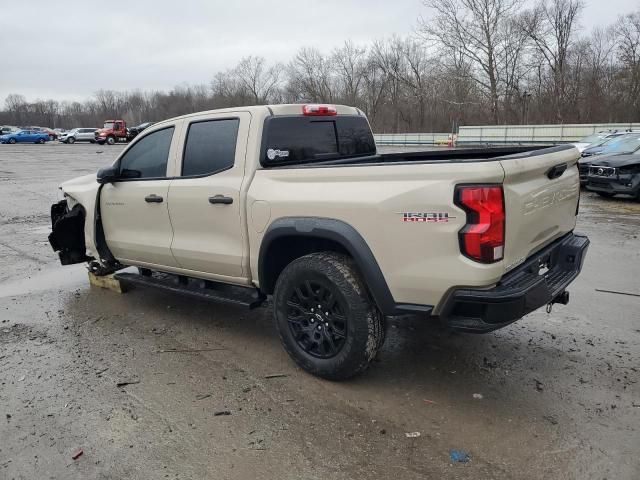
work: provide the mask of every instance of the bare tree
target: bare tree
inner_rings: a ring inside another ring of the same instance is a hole
[[[278,89],[284,67],[279,64],[269,67],[266,66],[266,60],[262,57],[249,56],[242,59],[233,71],[239,86],[244,90],[244,94],[249,96],[251,104],[263,104],[268,103]]]
[[[615,26],[615,32],[618,48],[617,54],[619,59],[623,66],[621,75],[624,86],[623,92],[623,96],[628,105],[632,107],[632,114],[637,117],[640,113],[640,9],[639,11],[626,15],[620,17]]]
[[[567,104],[567,78],[570,49],[574,42],[578,19],[583,7],[582,0],[541,0],[533,10],[522,17],[521,26],[533,42],[538,51],[544,59],[553,76],[553,99],[557,121],[562,123],[565,119],[565,111]]]
[[[510,44],[511,38],[505,34],[505,24],[520,4],[520,0],[424,0],[424,4],[435,12],[435,16],[429,20],[421,20],[420,25],[421,31],[428,40],[438,43],[444,47],[443,55],[463,54],[470,62],[473,68],[469,73],[489,101],[493,123],[499,123],[499,105],[501,94],[501,72],[509,56],[505,51]]]

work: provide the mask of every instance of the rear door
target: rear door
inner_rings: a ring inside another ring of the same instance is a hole
[[[246,241],[243,226],[245,208],[241,190],[244,174],[245,159],[251,114],[247,112],[239,112],[199,116],[186,121],[183,128],[185,140],[177,177],[172,183],[169,190],[169,213],[174,232],[171,250],[181,268],[209,274],[210,278],[230,281],[244,279],[247,275],[243,268],[243,259],[246,254]]]
[[[577,205],[579,198],[579,178],[577,164],[579,153],[577,149],[566,147],[556,147],[516,155],[500,160],[505,173],[504,188],[506,216],[505,239],[505,263],[507,271],[521,263],[529,256],[558,238],[573,230],[576,223]]]
[[[177,144],[176,126],[172,125],[154,131],[132,144],[118,161],[119,165],[121,180],[104,186],[100,196],[100,207],[106,242],[113,255],[119,260],[129,264],[153,265],[178,267],[170,248],[173,233],[167,208],[170,180],[167,176],[167,170]]]

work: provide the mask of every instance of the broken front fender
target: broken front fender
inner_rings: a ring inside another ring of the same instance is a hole
[[[78,203],[69,210],[67,200],[63,200],[51,206],[51,211],[52,231],[48,238],[53,250],[58,253],[62,265],[67,265],[85,262],[92,258],[86,255],[85,232],[85,225],[86,215],[83,207]]]

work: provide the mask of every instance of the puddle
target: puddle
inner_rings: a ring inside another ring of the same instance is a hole
[[[39,291],[52,290],[62,288],[70,288],[83,285],[88,285],[87,270],[84,264],[74,265],[54,268],[41,271],[28,278],[10,282],[0,283],[0,298],[24,295]]]

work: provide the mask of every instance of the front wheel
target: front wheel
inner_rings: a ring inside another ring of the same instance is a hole
[[[17,141],[13,138],[10,138],[8,141],[9,144],[15,144],[16,142]]]
[[[347,379],[365,371],[376,355],[384,340],[384,319],[371,299],[364,283],[352,259],[344,255],[328,252],[310,254],[295,260],[286,267],[278,278],[274,294],[274,314],[279,335],[286,351],[298,365],[310,373],[331,380]]]
[[[67,138],[66,142],[69,144],[71,144],[75,143],[75,139],[74,137],[71,137]]]
[[[40,144],[44,144],[45,143],[45,139],[43,138],[39,138],[41,139],[38,139],[36,143]]]
[[[107,144],[110,145],[114,145],[115,143],[116,142],[114,137],[108,137],[107,140]]]

